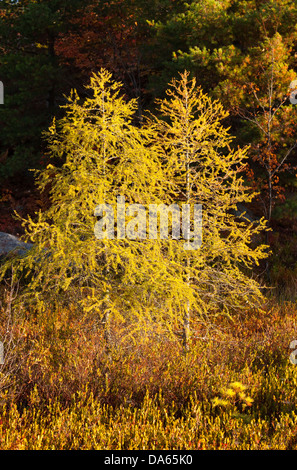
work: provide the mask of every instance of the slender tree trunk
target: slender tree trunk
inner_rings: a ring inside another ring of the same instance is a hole
[[[190,328],[190,304],[189,299],[187,302],[185,316],[184,314],[183,331],[183,347],[186,352],[189,348]],[[191,284],[190,283],[190,274],[188,271],[187,275],[187,285]],[[190,265],[189,259],[187,259],[187,260],[187,268],[189,271]]]
[[[272,174],[273,170],[271,166],[272,139],[271,131],[272,117],[272,103],[274,71],[273,67],[274,65],[274,55],[272,61],[271,77],[269,85],[269,110],[267,127],[268,149],[268,163],[267,167],[268,179],[268,201],[267,214],[268,228],[270,228],[271,224],[273,201]],[[266,260],[266,275],[268,282],[270,279],[270,266],[269,257]],[[270,232],[266,231],[266,244],[269,245],[269,233]]]
[[[273,201],[273,197],[272,178],[271,171],[269,171],[268,178],[268,197],[267,218],[267,227],[270,228],[271,226],[272,209]],[[266,270],[265,268],[266,273],[266,277],[269,282],[270,280],[270,262],[268,257],[266,260]],[[266,231],[266,245],[269,245],[269,233],[270,232]]]
[[[190,303],[187,299],[186,310],[184,315],[183,330],[183,346],[185,351],[189,350],[190,327]],[[188,141],[188,137],[186,140],[186,201],[188,205],[190,202],[190,161]],[[186,267],[187,271],[187,285],[189,288],[190,282],[190,260],[188,256],[187,257]],[[189,216],[189,224],[188,229],[187,238],[189,241],[190,229],[190,213]],[[186,98],[186,107],[187,105],[187,96]]]
[[[104,263],[106,267],[107,290],[106,290],[103,304],[104,320],[103,319],[104,327],[104,338],[106,342],[106,346],[108,354],[110,351],[111,342],[110,323],[110,295],[108,286],[109,272],[109,267],[107,261],[107,249],[105,244],[105,249],[104,256],[105,258]],[[103,170],[104,178],[106,175],[106,147],[105,136],[103,133]],[[102,95],[102,110],[103,122],[105,118],[105,108],[104,103],[105,95],[103,90]],[[105,191],[104,193],[104,199],[105,197]],[[105,199],[103,202],[106,203]],[[103,244],[105,242],[103,239]]]

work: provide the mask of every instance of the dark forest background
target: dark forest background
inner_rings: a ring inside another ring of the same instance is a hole
[[[99,0],[25,0],[15,1],[1,0],[0,5],[0,78],[4,85],[5,95],[4,105],[0,105],[0,202],[0,230],[21,236],[22,228],[12,215],[14,210],[25,217],[47,204],[46,196],[38,194],[34,186],[33,168],[43,168],[48,164],[46,142],[42,136],[54,117],[60,118],[68,95],[74,87],[83,98],[87,92],[85,88],[91,74],[103,67],[112,72],[115,79],[122,81],[127,98],[137,98],[139,102],[134,124],[140,125],[147,110],[153,110],[155,99],[163,96],[169,81],[187,69],[206,93],[222,102],[229,115],[225,124],[234,136],[233,147],[250,145],[249,160],[245,175],[247,183],[259,192],[259,196],[248,209],[253,217],[265,216],[273,230],[266,235],[272,250],[270,280],[275,285],[290,285],[294,292],[297,269],[296,219],[297,209],[296,186],[296,126],[297,106],[289,99],[294,87],[290,86],[297,75],[297,6],[294,0],[267,1],[227,0],[184,1],[180,0],[116,0],[107,2]]]

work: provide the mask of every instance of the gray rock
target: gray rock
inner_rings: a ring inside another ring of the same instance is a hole
[[[0,257],[3,256],[14,253],[19,255],[23,255],[27,253],[27,251],[31,249],[33,247],[33,243],[26,243],[20,240],[15,236],[4,232],[0,232]]]

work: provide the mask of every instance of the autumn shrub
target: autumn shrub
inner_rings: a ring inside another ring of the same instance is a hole
[[[296,432],[297,416],[293,410],[290,414],[282,412],[278,418],[268,419],[255,418],[249,408],[249,412],[234,412],[233,408],[214,412],[212,403],[201,404],[194,394],[180,417],[175,416],[175,405],[168,406],[160,394],[151,397],[146,393],[139,408],[124,404],[114,408],[110,405],[103,405],[86,389],[73,395],[71,404],[66,408],[61,405],[58,398],[49,402],[46,407],[40,408],[40,400],[36,387],[30,394],[28,407],[20,411],[15,404],[2,408],[0,428],[0,449],[61,450],[77,449],[118,450],[164,449],[168,450],[217,449],[257,450],[296,448]]]
[[[260,309],[252,309],[231,318],[225,316],[217,317],[210,322],[193,322],[193,334],[187,352],[178,340],[169,339],[164,331],[147,326],[145,335],[130,334],[129,325],[124,323],[113,324],[114,345],[108,345],[95,315],[85,315],[74,307],[55,308],[42,318],[24,309],[19,311],[2,298],[0,329],[4,342],[5,362],[0,367],[0,449],[248,449],[293,449],[297,448],[296,425],[296,394],[297,368],[290,361],[290,342],[297,338],[296,306],[292,301],[281,304],[269,302]]]

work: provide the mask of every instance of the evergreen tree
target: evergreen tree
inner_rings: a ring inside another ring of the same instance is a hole
[[[29,177],[28,169],[38,166],[44,150],[41,137],[42,132],[48,128],[53,117],[58,113],[60,104],[64,103],[63,93],[68,93],[73,85],[64,65],[58,56],[56,50],[57,39],[62,32],[73,28],[69,20],[87,3],[80,0],[58,0],[44,1],[20,0],[16,2],[1,2],[0,9],[0,37],[1,41],[0,78],[5,88],[5,97],[4,104],[0,109],[1,134],[0,139],[0,152],[5,152],[9,155],[0,167],[0,179],[12,178],[20,174]]]
[[[157,151],[152,144],[152,129],[140,129],[131,124],[137,106],[136,99],[127,103],[119,94],[120,85],[112,81],[109,73],[102,70],[98,76],[94,75],[88,88],[91,97],[81,103],[78,95],[74,91],[65,109],[65,117],[51,125],[48,135],[49,149],[51,157],[66,159],[60,169],[51,164],[44,170],[37,173],[38,188],[41,192],[50,184],[51,206],[46,212],[38,214],[38,220],[28,219],[24,221],[27,235],[35,245],[30,254],[17,262],[15,274],[17,279],[24,271],[30,280],[20,299],[26,299],[40,311],[46,311],[49,305],[60,304],[63,292],[75,293],[77,301],[87,312],[94,311],[105,324],[109,324],[112,318],[133,319],[137,329],[137,321],[160,309],[160,298],[166,298],[162,244],[153,240],[135,240],[118,236],[111,227],[114,238],[96,239],[94,233],[96,208],[101,204],[109,204],[116,209],[117,196],[124,196],[127,204],[140,204],[145,207],[150,203],[160,203],[166,201],[163,178]],[[133,220],[133,212],[128,217]]]
[[[230,313],[237,308],[246,308],[262,299],[258,283],[246,274],[242,268],[250,268],[265,256],[264,246],[252,247],[251,240],[265,227],[262,220],[255,226],[243,220],[238,221],[232,212],[238,203],[252,198],[239,175],[247,151],[225,152],[231,139],[220,122],[226,115],[219,102],[213,102],[189,81],[187,72],[168,91],[169,98],[162,101],[159,108],[165,120],[153,118],[141,129],[131,123],[137,108],[136,99],[126,102],[120,93],[121,87],[106,70],[102,70],[98,75],[94,74],[88,87],[90,96],[82,103],[74,90],[65,109],[65,117],[50,127],[48,134],[50,156],[63,158],[65,162],[60,168],[50,165],[36,175],[40,192],[50,185],[51,207],[35,220],[29,217],[24,223],[28,240],[34,243],[34,247],[25,257],[9,260],[2,269],[2,276],[13,265],[15,280],[24,274],[27,281],[19,297],[19,301],[27,301],[41,312],[46,312],[49,306],[59,306],[66,294],[66,301],[74,303],[88,313],[93,312],[105,326],[107,341],[111,341],[110,329],[113,322],[121,322],[143,332],[148,324],[156,330],[159,326],[165,327],[168,334],[182,332],[184,345],[188,348],[191,317],[195,316],[203,320],[209,315]],[[202,243],[199,218],[199,203],[203,209]],[[192,206],[198,203],[198,212],[191,215]],[[162,209],[168,216],[164,225],[162,217]],[[156,236],[159,214],[160,236]],[[180,214],[184,215],[180,231]],[[102,217],[97,222],[93,214]]]
[[[163,159],[166,163],[164,170],[171,185],[176,202],[193,205],[198,203],[202,205],[203,226],[203,241],[200,249],[183,250],[176,244],[173,256],[175,260],[180,296],[185,295],[185,299],[181,304],[183,312],[183,329],[184,345],[187,347],[190,329],[190,312],[202,319],[212,314],[229,314],[237,308],[245,308],[258,302],[262,297],[258,284],[247,272],[266,256],[264,245],[254,247],[251,240],[266,227],[263,219],[254,224],[243,217],[240,221],[235,215],[237,204],[249,202],[255,196],[245,185],[242,172],[246,162],[246,150],[230,151],[231,136],[221,122],[228,114],[223,108],[219,101],[213,101],[196,86],[196,79],[189,80],[189,72],[184,72],[179,81],[173,80],[167,92],[168,98],[160,100],[159,111],[164,119],[157,120],[159,137],[163,150]],[[195,233],[195,221],[192,213],[191,238]]]

